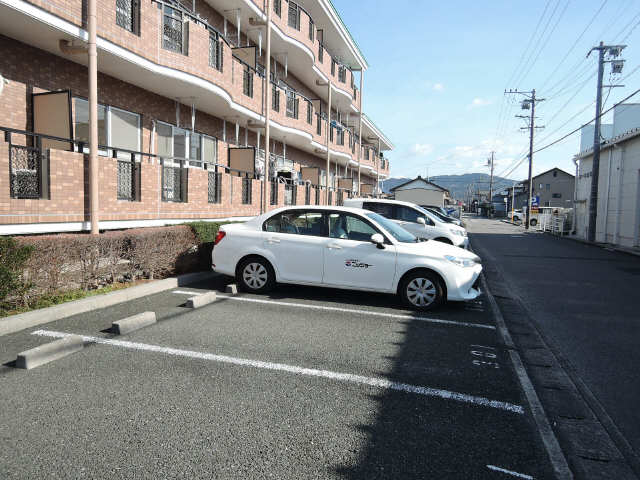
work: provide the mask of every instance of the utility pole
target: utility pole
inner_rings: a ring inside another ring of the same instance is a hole
[[[619,56],[625,45],[605,45],[601,41],[598,46],[593,48],[587,53],[587,59],[594,50],[598,50],[598,71],[595,124],[594,129],[593,158],[589,207],[588,227],[587,234],[587,240],[591,242],[595,242],[596,234],[598,190],[601,136],[601,121],[603,77],[604,71],[604,63],[612,63],[612,73],[621,73],[624,60],[615,60],[605,61],[605,52],[614,58]],[[621,85],[609,85],[610,88],[623,86]]]
[[[528,157],[529,161],[528,168],[528,192],[527,209],[525,223],[525,229],[529,229],[531,209],[531,203],[533,191],[532,184],[533,147],[534,141],[534,133],[536,128],[545,128],[543,127],[535,127],[535,106],[537,102],[543,101],[546,99],[537,98],[535,88],[530,91],[521,91],[517,90],[513,90],[505,91],[505,93],[514,94],[519,94],[525,96],[525,101],[524,99],[520,107],[524,110],[530,109],[531,113],[529,119],[529,124],[527,128],[530,130],[529,148],[529,153]],[[527,116],[517,115],[515,116],[519,118],[528,118]]]
[[[494,156],[495,152],[493,150],[491,153],[491,157],[488,161],[488,166],[490,166],[490,176],[489,197],[489,206],[488,217],[491,218],[492,199],[493,187],[493,183],[494,161]]]

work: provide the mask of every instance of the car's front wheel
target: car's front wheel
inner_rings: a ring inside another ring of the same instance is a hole
[[[241,289],[247,292],[262,293],[269,291],[275,286],[275,274],[271,265],[265,259],[258,257],[251,257],[244,260],[239,266],[237,270],[236,279]]]
[[[444,302],[444,290],[440,280],[434,273],[427,271],[417,271],[408,275],[403,279],[399,288],[399,294],[403,302],[412,308],[425,311],[436,308]]]

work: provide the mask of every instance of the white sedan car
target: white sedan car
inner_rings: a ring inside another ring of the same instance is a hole
[[[476,285],[482,268],[479,257],[464,249],[436,241],[419,242],[415,237],[392,221],[378,214],[358,208],[323,206],[298,206],[276,209],[245,223],[222,225],[216,238],[212,256],[212,268],[217,272],[235,277],[240,288],[249,292],[265,292],[273,288],[276,282],[398,294],[405,304],[420,310],[427,310],[438,306],[446,300],[463,301],[476,298],[481,293]]]

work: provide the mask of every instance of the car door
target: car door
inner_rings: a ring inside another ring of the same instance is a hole
[[[328,213],[329,238],[325,240],[323,284],[343,287],[364,288],[375,290],[390,290],[394,280],[396,264],[396,247],[390,243],[384,245],[385,249],[380,249],[369,240],[374,233],[383,233],[364,217],[352,213],[334,211]]]
[[[415,236],[420,239],[428,239],[435,238],[437,235],[435,224],[431,219],[422,212],[413,208],[403,205],[394,205],[393,214],[393,220]],[[421,217],[425,220],[425,224],[419,223],[417,219]]]
[[[271,253],[278,273],[278,280],[287,282],[316,283],[322,283],[323,266],[323,257],[328,234],[325,213],[318,210],[301,210],[288,210],[272,217],[264,222],[262,235],[264,248]]]

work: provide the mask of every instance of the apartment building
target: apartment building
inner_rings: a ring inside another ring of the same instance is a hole
[[[260,198],[267,197],[267,208],[296,204],[340,204],[346,196],[377,194],[379,181],[389,175],[389,162],[384,154],[394,146],[362,109],[366,59],[329,0],[175,0],[97,0],[98,161],[97,212],[100,230],[177,223],[193,219],[215,219],[253,216],[265,209]],[[91,217],[89,186],[89,78],[85,48],[88,37],[87,0],[0,0],[0,132],[0,216],[0,234],[88,230]],[[269,109],[269,162],[265,165],[265,120]],[[270,11],[270,59],[266,58],[267,4]],[[266,79],[266,61],[270,61],[270,79]]]

